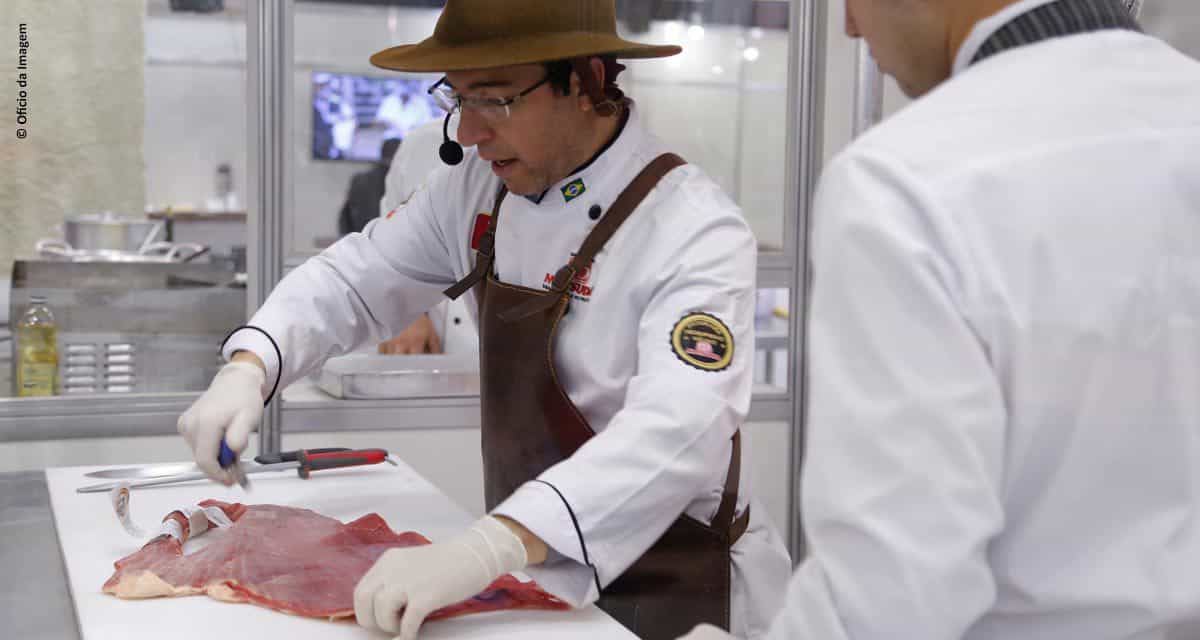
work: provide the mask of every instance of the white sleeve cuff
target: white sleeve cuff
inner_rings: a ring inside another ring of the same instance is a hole
[[[280,375],[280,359],[275,347],[270,340],[262,333],[253,329],[242,328],[234,332],[226,342],[222,350],[222,356],[228,362],[236,351],[248,351],[259,357],[266,367],[266,379],[262,392],[264,399],[274,386]]]
[[[502,515],[518,522],[544,542],[561,557],[560,561],[526,567],[524,571],[536,580],[542,588],[576,607],[585,606],[599,597],[593,568],[584,562],[584,550],[569,510],[557,492],[542,482],[527,482],[492,511],[490,515]],[[597,562],[594,548],[587,546],[587,558],[593,565]]]
[[[554,564],[529,565],[521,571],[537,582],[542,589],[576,608],[583,608],[595,602],[599,597],[592,568],[569,560],[564,560]]]

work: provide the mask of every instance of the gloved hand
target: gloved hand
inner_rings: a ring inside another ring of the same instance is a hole
[[[717,627],[706,624],[702,624],[697,626],[690,632],[684,636],[676,640],[735,640],[735,637]]]
[[[224,437],[230,449],[239,454],[246,448],[250,434],[261,421],[263,410],[262,388],[265,383],[266,374],[260,367],[249,362],[230,362],[219,370],[209,387],[179,418],[176,426],[191,448],[198,467],[214,480],[228,486],[234,482],[233,474],[219,466],[218,459],[220,441]]]
[[[447,541],[424,546],[392,549],[385,552],[359,582],[354,591],[355,614],[359,624],[369,629],[380,629],[394,633],[399,632],[398,640],[414,640],[422,621],[436,609],[463,601],[481,592],[493,581],[504,574],[523,569],[528,561],[524,544],[505,524],[490,516],[485,516],[464,533]]]

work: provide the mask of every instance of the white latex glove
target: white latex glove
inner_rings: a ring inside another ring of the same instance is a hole
[[[485,516],[474,524],[464,533],[445,542],[415,547],[391,549],[385,552],[359,582],[354,591],[355,614],[359,624],[369,629],[380,629],[394,633],[399,632],[398,640],[414,640],[421,624],[428,615],[439,608],[463,601],[481,592],[492,582],[504,574],[523,569],[528,562],[524,544],[505,524],[490,516]]]
[[[676,640],[735,640],[735,636],[733,636],[719,628],[708,624],[697,625],[691,632]]]
[[[248,362],[230,362],[219,370],[209,387],[179,418],[176,426],[191,448],[197,465],[214,480],[230,486],[234,481],[232,472],[222,469],[218,464],[219,445],[223,436],[230,449],[239,454],[247,447],[249,437],[261,420],[263,412],[262,388],[265,383],[266,374],[259,366]]]

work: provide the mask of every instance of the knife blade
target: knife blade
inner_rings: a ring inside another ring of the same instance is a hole
[[[339,451],[318,452],[299,450],[295,460],[286,462],[263,464],[252,462],[243,462],[243,469],[246,474],[253,474],[295,469],[300,478],[308,479],[312,472],[329,469],[376,464],[387,460],[388,452],[384,449],[344,449]],[[131,481],[108,482],[76,488],[78,493],[104,492],[123,485],[132,488],[150,487],[206,479],[207,475],[199,471],[181,473],[170,476],[149,478]]]

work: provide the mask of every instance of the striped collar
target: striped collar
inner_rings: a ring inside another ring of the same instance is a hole
[[[1120,0],[1021,0],[978,23],[959,50],[955,61],[954,72],[958,73],[975,63],[1007,50],[1053,38],[1108,29],[1126,29],[1140,32],[1141,28]]]

